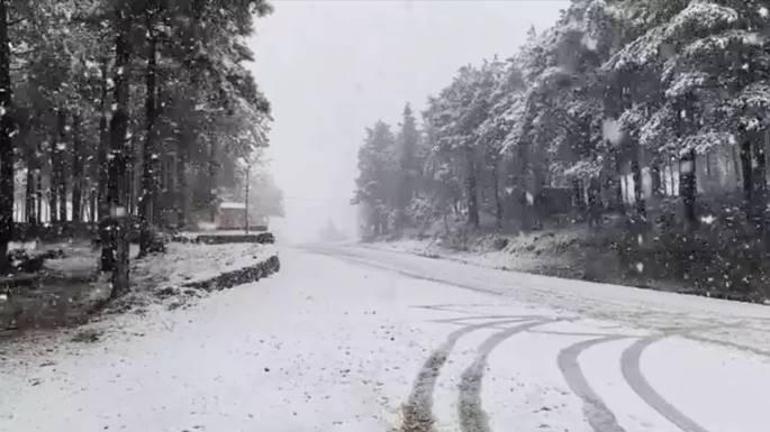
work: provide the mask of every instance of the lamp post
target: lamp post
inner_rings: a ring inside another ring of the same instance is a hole
[[[247,162],[246,171],[245,197],[244,219],[245,233],[247,236],[249,233],[249,192],[250,176],[250,172],[251,164]]]

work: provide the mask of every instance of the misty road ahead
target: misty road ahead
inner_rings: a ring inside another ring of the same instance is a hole
[[[191,308],[142,317],[116,316],[112,330],[92,345],[60,340],[25,352],[20,345],[7,347],[0,357],[0,431],[116,430],[137,431],[420,431],[433,429],[439,431],[761,431],[770,401],[770,353],[764,351],[770,328],[770,310],[765,307],[469,267],[463,264],[353,246],[282,249],[282,273],[260,282],[213,294]]]

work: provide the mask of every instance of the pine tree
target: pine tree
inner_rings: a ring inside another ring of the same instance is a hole
[[[364,228],[366,233],[373,236],[388,234],[393,224],[395,217],[394,209],[397,201],[398,177],[397,173],[399,165],[396,153],[396,140],[389,125],[379,120],[372,128],[367,129],[365,141],[359,151],[358,158],[359,176],[356,180],[357,189],[352,203],[364,206]]]
[[[10,44],[8,32],[8,0],[0,0],[0,272],[7,273],[10,265],[7,254],[8,248],[8,242],[12,239],[13,229],[14,165],[12,133],[14,127],[10,116],[12,107],[12,92],[10,72],[11,63],[10,54]]]
[[[399,183],[397,190],[396,213],[396,229],[400,230],[409,223],[407,209],[415,193],[416,184],[419,170],[417,150],[419,145],[420,133],[417,128],[416,121],[409,104],[406,104],[402,115],[402,120],[398,137]]]

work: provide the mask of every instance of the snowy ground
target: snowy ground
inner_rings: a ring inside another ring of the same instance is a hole
[[[139,431],[358,431],[417,430],[422,421],[434,420],[435,431],[731,431],[740,432],[765,431],[770,398],[770,308],[760,306],[499,271],[452,262],[352,246],[281,250],[282,272],[259,282],[214,294],[183,310],[152,309],[142,315],[129,314],[113,316],[104,335],[94,343],[73,342],[62,335],[20,341],[0,347],[0,431],[116,430]]]
[[[140,259],[133,259],[138,253],[138,245],[131,246],[131,280],[132,290],[129,295],[109,305],[108,311],[124,311],[137,308],[139,313],[144,313],[148,307],[156,306],[173,308],[186,306],[191,299],[199,297],[201,293],[191,289],[185,289],[185,285],[212,279],[222,274],[250,267],[276,254],[276,249],[271,245],[244,243],[216,245],[205,245],[170,243],[165,254],[153,255]],[[8,323],[16,316],[17,326],[23,330],[34,328],[49,328],[81,322],[89,317],[92,311],[110,297],[109,275],[98,275],[99,250],[84,241],[38,245],[24,245],[27,249],[58,250],[65,251],[63,257],[47,259],[44,264],[46,275],[42,287],[17,296],[0,298],[0,337],[5,335],[3,324]],[[12,335],[18,330],[11,330]]]

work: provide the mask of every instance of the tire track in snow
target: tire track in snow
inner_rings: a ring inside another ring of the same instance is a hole
[[[440,319],[433,320],[432,322],[438,323],[449,324],[459,324],[466,325],[468,321],[487,320],[498,319],[507,319],[514,318],[521,319],[525,318],[530,319],[547,319],[547,317],[540,315],[475,315],[473,316],[463,316],[454,318]]]
[[[708,430],[701,426],[696,422],[681,412],[658,393],[647,380],[641,371],[640,364],[641,355],[645,349],[663,337],[653,337],[639,340],[625,350],[621,357],[621,367],[623,376],[635,393],[660,414],[685,432],[708,432]]]
[[[484,412],[481,401],[481,393],[482,379],[489,355],[497,346],[510,337],[535,327],[560,321],[559,319],[549,319],[520,325],[501,331],[488,338],[480,345],[478,354],[471,365],[462,373],[459,388],[459,396],[458,411],[460,422],[460,428],[462,432],[489,432],[490,430],[487,414]]]
[[[306,249],[308,252],[338,259],[353,264],[362,265],[381,270],[391,272],[415,279],[425,281],[453,286],[471,291],[499,296],[503,296],[504,292],[496,291],[491,289],[477,287],[479,286],[459,282],[446,277],[437,277],[427,276],[421,273],[378,263],[339,250],[327,251],[316,249]]]
[[[626,336],[613,335],[579,342],[561,350],[558,355],[557,362],[560,370],[572,392],[583,401],[583,414],[594,432],[624,432],[623,428],[618,424],[615,416],[589,384],[578,362],[578,358],[582,352],[591,347],[599,344],[621,339]]]
[[[439,348],[435,349],[424,363],[416,378],[407,402],[403,408],[403,417],[399,432],[428,432],[434,430],[435,419],[432,412],[434,392],[437,378],[449,355],[460,338],[475,331],[503,324],[510,324],[532,320],[525,316],[517,319],[499,320],[470,325],[451,332]]]
[[[765,350],[728,341],[719,340],[702,336],[683,333],[681,336],[695,341],[707,343],[735,349],[750,353],[759,356],[770,358],[770,350]]]

